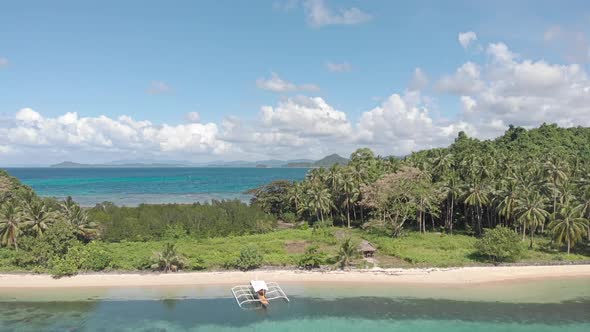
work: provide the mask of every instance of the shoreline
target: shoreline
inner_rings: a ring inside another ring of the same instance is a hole
[[[46,274],[0,274],[0,289],[81,288],[112,287],[195,286],[248,284],[251,279],[260,279],[289,284],[315,284],[336,283],[341,284],[418,285],[429,285],[468,286],[516,281],[555,279],[586,278],[590,279],[590,264],[580,265],[533,266],[462,267],[452,268],[398,269],[381,269],[338,271],[269,270],[204,272],[154,273],[104,273],[82,274],[56,279]]]

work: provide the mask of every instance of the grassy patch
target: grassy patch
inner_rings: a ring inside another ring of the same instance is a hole
[[[398,238],[368,234],[360,230],[340,228],[327,228],[319,230],[286,229],[263,234],[199,239],[187,237],[171,240],[114,243],[98,242],[94,245],[109,252],[113,259],[107,270],[137,271],[149,268],[154,253],[161,250],[167,242],[175,243],[178,253],[188,259],[188,269],[200,269],[217,270],[226,268],[235,262],[243,248],[249,245],[254,245],[263,253],[263,266],[295,267],[307,246],[315,245],[330,258],[338,252],[339,238],[350,238],[356,247],[364,237],[378,247],[376,257],[380,267],[441,267],[475,265],[482,264],[474,254],[476,238],[462,234],[448,235],[433,233],[424,234],[413,232]],[[549,238],[538,237],[535,241],[534,250],[525,250],[525,256],[518,262],[528,264],[567,261],[589,261],[590,257],[581,250],[568,256],[560,249],[551,248]],[[25,272],[12,264],[13,255],[17,254],[12,249],[0,248],[0,272]],[[357,267],[364,267],[368,265],[360,258],[356,258],[352,263]]]

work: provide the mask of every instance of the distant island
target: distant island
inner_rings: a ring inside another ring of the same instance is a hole
[[[343,166],[348,164],[349,159],[342,157],[337,154],[332,154],[314,162],[292,162],[288,163],[283,167],[294,168],[313,168],[330,167],[333,165],[339,165]]]
[[[337,154],[333,154],[318,160],[305,159],[289,160],[285,161],[281,160],[264,160],[251,162],[249,161],[216,161],[208,163],[193,163],[181,161],[167,162],[162,162],[145,160],[135,161],[117,161],[106,163],[89,164],[66,161],[49,166],[52,168],[163,168],[168,167],[173,168],[180,167],[207,167],[211,168],[216,167],[241,168],[315,168],[330,167],[333,165],[348,165],[349,159],[342,157]]]

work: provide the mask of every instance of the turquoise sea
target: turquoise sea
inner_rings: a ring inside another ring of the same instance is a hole
[[[70,195],[83,206],[91,206],[104,201],[109,201],[118,205],[135,206],[142,203],[182,203],[203,202],[215,199],[239,199],[247,202],[250,197],[243,192],[278,179],[302,180],[308,169],[294,168],[8,168],[7,172],[33,188],[40,196],[63,198]]]
[[[417,331],[421,332],[474,331],[590,331],[590,283],[587,279],[572,280],[530,281],[453,288],[426,286],[398,286],[318,285],[287,284],[282,286],[291,298],[291,302],[274,301],[267,310],[241,310],[229,295],[229,286],[189,287],[106,288],[54,290],[16,290],[0,294],[0,331],[9,331],[324,331]]]

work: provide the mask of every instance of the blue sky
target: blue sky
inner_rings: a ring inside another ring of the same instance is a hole
[[[546,121],[565,125],[588,125],[590,110],[586,107],[590,53],[590,6],[587,1],[502,1],[486,2],[460,1],[379,1],[288,0],[277,1],[4,1],[0,7],[0,164],[43,164],[65,159],[79,161],[105,161],[125,156],[160,159],[183,157],[189,160],[318,157],[333,150],[345,155],[364,144],[383,154],[403,154],[414,150],[447,144],[459,129],[481,138],[497,136],[508,123],[530,126]],[[475,75],[454,75],[467,62],[476,65]],[[509,60],[494,51],[499,43],[507,47]],[[404,129],[425,124],[428,130],[410,134]],[[458,42],[460,33],[473,33],[466,46]],[[76,120],[68,122],[59,117],[76,112]],[[198,121],[186,119],[189,112],[198,112]],[[574,104],[576,109],[563,116],[563,109]],[[122,116],[133,118],[133,124],[117,120]],[[507,87],[518,90],[516,103]],[[533,117],[526,115],[539,108],[545,110]],[[108,124],[97,120],[101,115],[111,120]],[[265,118],[262,107],[272,107]],[[481,83],[481,89],[464,89]],[[150,120],[150,126],[135,123]],[[547,101],[547,90],[555,94]],[[410,120],[396,123],[401,116]],[[416,79],[417,67],[423,75]],[[162,130],[164,123],[173,129]]]

